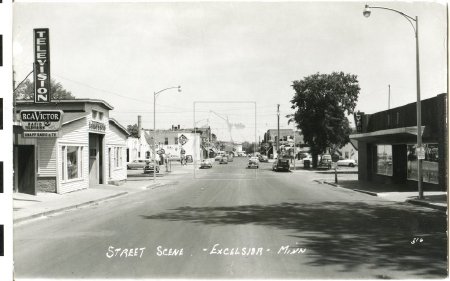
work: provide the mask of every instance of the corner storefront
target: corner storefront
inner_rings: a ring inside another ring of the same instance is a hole
[[[359,113],[355,115],[355,121],[359,132],[350,136],[351,139],[358,141],[358,162],[359,167],[358,176],[359,180],[398,184],[406,189],[417,188],[418,175],[417,170],[418,155],[416,151],[417,135],[416,102],[403,106],[372,114]],[[448,149],[447,94],[441,94],[433,98],[422,100],[422,137],[425,156],[423,160],[423,176],[424,190],[447,190],[448,172]]]
[[[60,194],[87,188],[94,185],[112,183],[126,180],[126,139],[129,133],[117,121],[109,117],[109,112],[114,108],[102,100],[77,99],[73,100],[64,100],[43,104],[38,104],[31,101],[18,101],[16,109],[20,121],[14,125],[14,188],[15,192],[34,194],[38,192],[52,192]],[[54,116],[54,120],[48,120],[49,116]],[[56,112],[61,113],[58,118]]]

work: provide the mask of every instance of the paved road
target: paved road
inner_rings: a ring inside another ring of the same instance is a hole
[[[214,163],[214,168],[177,174],[177,183],[109,201],[101,204],[16,226],[14,230],[16,277],[90,278],[253,278],[293,278],[297,279],[328,278],[338,279],[347,278],[433,278],[446,276],[446,219],[444,213],[407,204],[384,201],[379,198],[314,182],[315,173],[304,171],[275,173],[271,171],[271,163],[263,163],[259,169],[246,169],[246,159],[236,158],[231,164]],[[412,238],[423,238],[422,242],[411,244]]]

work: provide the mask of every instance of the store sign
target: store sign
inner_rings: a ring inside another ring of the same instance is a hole
[[[34,29],[34,72],[35,90],[35,94],[34,99],[35,103],[48,103],[51,101],[50,86],[50,66],[49,33],[49,28],[43,28],[41,29]]]
[[[362,119],[364,115],[364,114],[365,113],[357,111],[359,112],[355,113],[354,114],[354,119],[357,132],[360,133],[363,131],[362,124]]]
[[[89,130],[95,132],[100,132],[105,133],[106,131],[106,125],[103,123],[95,121],[90,121],[89,124]]]
[[[58,137],[58,133],[56,132],[24,132],[24,137],[45,138],[54,138]]]
[[[22,128],[26,131],[58,131],[61,125],[63,113],[59,110],[23,110],[20,112],[20,116],[22,123]]]

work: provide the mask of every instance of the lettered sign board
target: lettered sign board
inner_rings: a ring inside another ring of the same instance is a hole
[[[35,103],[50,103],[51,99],[50,88],[50,59],[49,28],[41,28],[39,29],[34,29],[34,72],[35,92],[34,99]]]

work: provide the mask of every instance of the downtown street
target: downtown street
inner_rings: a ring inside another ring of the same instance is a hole
[[[246,278],[343,279],[350,278],[367,279],[444,278],[446,274],[446,216],[444,212],[401,202],[386,201],[381,198],[317,182],[321,176],[313,171],[301,169],[288,172],[273,172],[271,163],[260,163],[259,169],[248,169],[246,157],[236,157],[232,163],[220,164],[216,161],[211,169],[194,169],[194,165],[172,167],[174,172],[158,180],[164,183],[159,186],[75,210],[17,224],[14,228],[14,258],[16,278],[213,278]],[[128,171],[128,178],[151,184],[152,177],[144,177],[141,170]]]

